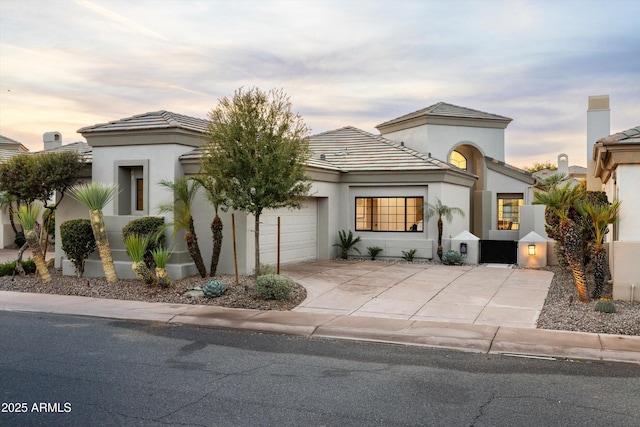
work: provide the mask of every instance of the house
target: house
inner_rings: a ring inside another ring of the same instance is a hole
[[[0,209],[0,247],[5,248],[14,245],[15,233],[11,225],[8,211],[6,207],[2,206]],[[15,155],[20,154],[28,153],[29,151],[22,143],[7,137],[0,135],[0,162],[3,162]]]
[[[378,136],[349,126],[311,136],[308,141],[313,154],[306,165],[313,186],[301,210],[266,211],[261,218],[261,261],[273,264],[277,259],[277,244],[280,240],[280,259],[282,263],[335,257],[339,230],[351,230],[362,238],[361,250],[371,245],[383,248],[381,256],[400,257],[403,250],[417,249],[417,258],[434,258],[437,241],[437,223],[424,217],[424,208],[440,199],[444,205],[459,207],[467,215],[455,217],[452,223],[445,225],[445,252],[456,236],[473,234],[488,245],[482,254],[504,256],[503,243],[509,244],[508,262],[515,262],[517,241],[530,232],[545,228],[525,214],[531,202],[531,190],[536,178],[504,162],[505,129],[513,119],[441,102],[434,105],[380,124]],[[172,199],[170,191],[157,185],[162,180],[173,180],[198,174],[207,121],[166,111],[156,111],[79,129],[91,149],[92,181],[117,184],[119,196],[103,210],[119,277],[134,277],[122,243],[121,228],[132,219],[145,215],[157,215],[159,205]],[[221,212],[225,235],[218,272],[233,273],[232,214],[235,227],[237,260],[240,273],[250,273],[254,262],[253,217],[242,212]],[[210,258],[212,250],[210,227],[215,212],[202,194],[193,206],[195,226],[204,259]],[[196,273],[181,236],[174,238],[175,251],[168,268],[173,279]],[[73,218],[88,217],[87,209],[66,197],[59,208],[57,224]],[[73,274],[70,264],[66,261],[57,234],[56,263],[67,274]],[[103,275],[98,257],[94,254],[85,267],[85,275]],[[165,223],[172,223],[172,214],[166,214]],[[281,223],[280,239],[277,234],[279,218]]]
[[[640,218],[637,214],[640,210],[640,199],[638,189],[638,183],[640,179],[640,125],[636,127],[598,139],[593,148],[593,177],[600,181],[602,189],[607,193],[609,201],[620,200],[621,204],[619,215],[619,221],[612,227],[607,237],[609,244],[609,262],[613,283],[613,298],[616,299],[640,302],[640,280],[638,276],[638,263],[637,258],[640,251]]]

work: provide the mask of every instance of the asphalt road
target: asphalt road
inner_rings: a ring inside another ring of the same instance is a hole
[[[634,365],[588,363],[571,361],[537,360],[403,346],[322,340],[201,328],[27,313],[0,312],[0,426],[253,426],[270,425],[323,426],[376,425],[499,426],[640,425],[640,369]]]

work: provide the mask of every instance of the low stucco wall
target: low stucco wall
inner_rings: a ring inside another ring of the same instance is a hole
[[[613,298],[619,300],[640,302],[640,275],[638,275],[638,253],[640,253],[640,241],[617,241],[613,243],[613,254],[611,264],[611,268],[613,283]]]

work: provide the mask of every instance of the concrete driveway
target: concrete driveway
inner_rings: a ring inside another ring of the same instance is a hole
[[[554,274],[548,271],[512,268],[499,264],[476,266],[446,266],[439,264],[418,264],[359,261],[325,260],[286,265],[280,271],[288,275],[307,288],[307,299],[293,311],[309,313],[319,313],[371,317],[527,328],[534,328],[543,305]]]

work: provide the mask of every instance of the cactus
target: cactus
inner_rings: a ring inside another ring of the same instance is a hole
[[[213,298],[221,296],[225,292],[227,288],[223,283],[216,280],[208,280],[203,287],[204,296],[208,298]]]
[[[607,298],[602,298],[596,302],[595,307],[595,311],[601,312],[604,313],[615,313],[616,311],[614,303],[609,299]]]

